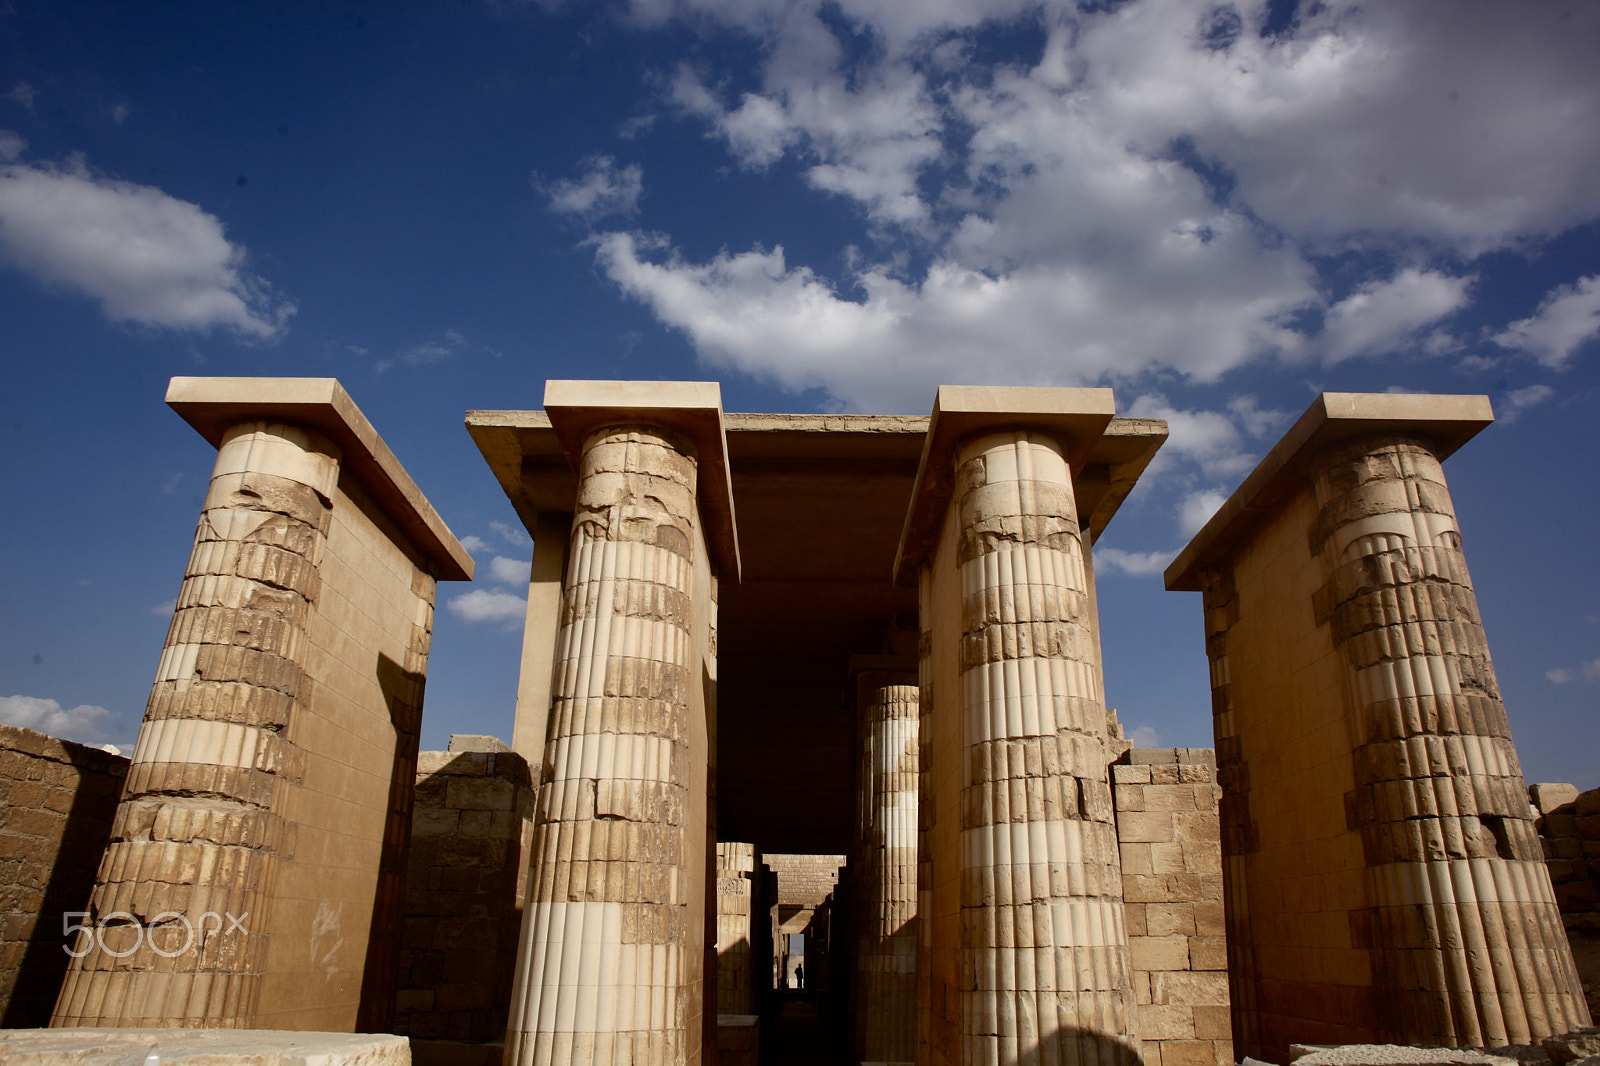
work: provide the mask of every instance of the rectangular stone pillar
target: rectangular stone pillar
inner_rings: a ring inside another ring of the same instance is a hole
[[[1140,1057],[1119,858],[1109,784],[1111,752],[1099,673],[1082,529],[1072,474],[1090,455],[1114,414],[1109,390],[942,388],[938,397],[896,566],[897,580],[920,582],[924,664],[921,694],[930,763],[923,775],[926,922],[921,1044],[929,1062],[974,1065],[1013,1062],[1130,1064]]]
[[[1167,588],[1203,591],[1217,739],[1235,1040],[1238,1052],[1280,1062],[1290,1043],[1388,1042],[1465,1047],[1526,1043],[1585,1024],[1588,1017],[1544,863],[1478,613],[1441,462],[1493,420],[1486,397],[1327,393],[1319,398],[1166,571]]]
[[[673,1066],[700,1060],[704,1003],[708,768],[715,710],[715,584],[719,574],[738,580],[738,561],[719,394],[714,383],[549,382],[544,412],[578,474],[521,940],[506,1050],[508,1063],[628,1063],[636,1066]]]
[[[174,378],[166,398],[219,452],[107,852],[52,1024],[60,1026],[191,1026],[373,1030],[392,1019],[394,959],[435,582],[470,578],[472,561],[338,383],[331,379]]]

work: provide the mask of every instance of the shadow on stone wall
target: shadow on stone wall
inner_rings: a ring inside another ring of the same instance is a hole
[[[484,1044],[502,1040],[506,1030],[522,910],[519,870],[533,803],[532,783],[526,760],[491,738],[452,738],[452,751],[419,753],[405,894],[394,1032],[410,1036],[419,1060],[435,1058],[421,1042],[444,1041]],[[466,746],[487,750],[454,750]]]

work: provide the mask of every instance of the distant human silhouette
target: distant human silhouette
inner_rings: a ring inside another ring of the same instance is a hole
[[[794,973],[797,989],[804,989],[804,970],[803,963],[797,963]]]

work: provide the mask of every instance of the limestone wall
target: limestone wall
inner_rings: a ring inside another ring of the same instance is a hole
[[[1538,815],[1537,826],[1558,903],[1592,1017],[1600,1017],[1600,787],[1581,793],[1571,784],[1534,784],[1528,790]]]
[[[832,893],[839,880],[839,870],[847,858],[843,855],[767,854],[762,856],[762,860],[778,877],[778,904],[785,909],[792,906],[813,909]]]
[[[1212,660],[1213,708],[1222,799],[1221,830],[1228,868],[1227,933],[1233,988],[1234,1037],[1242,1052],[1278,1062],[1288,1042],[1381,1042],[1372,990],[1370,941],[1356,935],[1367,904],[1361,836],[1347,822],[1345,797],[1355,795],[1353,744],[1345,718],[1344,667],[1325,619],[1314,616],[1313,601],[1325,579],[1304,532],[1317,523],[1316,499],[1308,486],[1288,500],[1274,522],[1239,553],[1231,572],[1217,577],[1205,594],[1207,648]]]
[[[1228,1066],[1234,1061],[1230,1022],[1218,805],[1221,789],[1215,782],[1214,754],[1210,749],[1133,749],[1112,767],[1125,900],[1125,912],[1133,965],[1138,1024],[1145,1066]]]
[[[304,776],[285,803],[285,816],[297,827],[294,859],[279,870],[270,926],[271,943],[255,1026],[263,1028],[388,1031],[392,1023],[393,986],[425,674],[435,589],[434,580],[408,558],[399,535],[350,478],[341,478],[321,566],[321,591],[308,627],[307,673],[316,680],[314,696],[288,725],[288,740],[305,753]]]
[[[26,1028],[47,1026],[68,963],[62,915],[85,909],[109,833],[129,763],[126,757],[8,725],[0,725],[0,1028]]]
[[[518,889],[519,867],[530,836],[533,798],[529,768],[521,755],[510,751],[452,750],[419,754],[405,897],[404,928],[398,962],[397,1010],[394,1031],[417,1040],[442,1040],[490,1043],[504,1038],[513,979],[522,897]]]

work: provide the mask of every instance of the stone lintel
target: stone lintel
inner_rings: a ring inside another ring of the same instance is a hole
[[[473,411],[466,412],[465,426],[531,536],[536,530],[538,514],[542,512],[572,513],[577,493],[577,474],[569,461],[547,413],[541,410]]]
[[[850,656],[848,664],[848,671],[851,677],[866,673],[883,674],[909,674],[913,679],[910,683],[915,684],[919,666],[917,655],[859,654]]]
[[[170,381],[165,401],[214,447],[219,447],[226,432],[234,426],[255,421],[274,422],[314,430],[333,442],[341,451],[341,470],[351,474],[401,532],[424,565],[438,580],[471,580],[475,566],[472,559],[338,380],[329,378],[205,377],[177,376]]]
[[[1111,389],[995,386],[945,386],[939,387],[893,570],[895,584],[913,583],[919,566],[933,553],[954,485],[954,451],[961,441],[983,433],[1013,430],[1035,430],[1059,439],[1074,476],[1082,470],[1114,416],[1114,401]]]
[[[1227,556],[1234,546],[1270,515],[1288,491],[1305,476],[1318,453],[1342,440],[1379,433],[1406,433],[1426,439],[1442,461],[1495,420],[1488,396],[1387,393],[1322,393],[1165,570],[1165,587],[1172,591],[1200,591],[1203,572]]]

